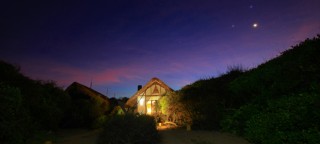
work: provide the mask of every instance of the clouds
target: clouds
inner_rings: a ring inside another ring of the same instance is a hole
[[[317,35],[315,34],[319,34],[320,30],[320,18],[317,20],[310,20],[303,23],[301,23],[301,25],[296,29],[292,35],[292,42],[293,40],[296,44],[297,43],[302,41],[301,38],[306,37],[311,37]]]
[[[138,69],[132,68],[131,66],[123,67],[119,67],[103,68],[102,70],[92,69],[94,68],[88,69],[84,67],[76,67],[71,65],[67,65],[62,63],[56,63],[58,62],[42,59],[36,59],[38,60],[32,59],[34,60],[26,60],[20,64],[22,69],[22,72],[31,77],[36,79],[49,80],[53,80],[59,83],[58,84],[66,86],[70,84],[75,81],[85,84],[90,84],[91,79],[95,84],[99,85],[103,85],[119,83],[128,80],[132,79],[137,78]],[[100,67],[98,64],[96,67]],[[95,67],[94,65],[90,67]]]

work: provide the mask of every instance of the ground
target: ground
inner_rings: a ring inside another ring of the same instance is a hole
[[[227,133],[223,133],[210,131],[187,131],[184,129],[159,129],[159,131],[162,140],[160,144],[227,144],[250,144],[245,139]],[[92,130],[90,131],[81,129],[78,129],[74,130],[65,130],[58,133],[58,138],[56,142],[53,143],[55,144],[95,144],[96,139],[99,133],[99,130]]]
[[[99,134],[100,130],[94,130],[76,129],[70,129],[72,130],[67,130],[59,131],[57,134],[57,141],[53,143],[55,144],[95,144],[97,137]]]
[[[161,144],[250,144],[245,139],[227,133],[223,133],[210,131],[187,131],[183,129],[176,129],[172,130],[163,130],[159,131],[162,138]]]

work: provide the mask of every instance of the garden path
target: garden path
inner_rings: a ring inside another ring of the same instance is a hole
[[[161,140],[160,144],[249,144],[249,142],[242,138],[228,133],[223,133],[211,131],[187,131],[184,129],[159,129],[160,137],[161,135]],[[56,142],[53,143],[55,144],[95,144],[95,142],[100,131],[98,130],[91,130],[91,131],[80,129],[75,129],[73,130],[65,130],[61,132],[58,133],[58,138]]]
[[[211,131],[187,131],[184,129],[172,129],[170,130],[160,130],[159,132],[161,136],[161,144],[249,144],[249,142],[242,138],[228,133],[223,133]]]

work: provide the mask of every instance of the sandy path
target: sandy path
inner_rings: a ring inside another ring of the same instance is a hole
[[[159,130],[159,131],[161,138],[161,143],[159,144],[250,144],[245,139],[227,133],[223,133],[210,131],[187,131],[184,129],[172,129],[170,130]],[[80,129],[74,129],[72,130],[65,130],[58,133],[58,138],[56,142],[53,143],[56,144],[95,144],[97,137],[98,136],[100,131],[98,130],[91,130],[91,131]]]
[[[162,142],[161,140],[161,144],[249,144],[249,142],[242,138],[226,133],[215,132],[207,131],[187,131],[183,129],[174,129],[172,130],[160,130],[159,132],[161,136]]]
[[[95,144],[97,138],[99,134],[100,130],[91,130],[77,129],[73,129],[71,130],[65,130],[58,133],[58,140],[53,144]]]

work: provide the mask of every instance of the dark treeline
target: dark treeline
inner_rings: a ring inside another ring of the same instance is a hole
[[[221,130],[231,132],[243,136],[254,143],[320,143],[320,56],[320,36],[312,39],[308,39],[301,43],[284,52],[279,56],[253,69],[245,70],[240,67],[231,68],[227,73],[215,78],[203,79],[186,86],[172,95],[180,98],[171,99],[175,105],[171,106],[171,110],[175,113],[176,121],[189,119],[186,123],[191,124],[193,129],[198,129]],[[176,105],[184,108],[184,114],[181,114],[181,109],[177,110]]]
[[[0,139],[1,143],[26,143],[28,139],[32,138],[34,134],[40,131],[52,131],[58,129],[62,125],[64,120],[70,112],[71,106],[71,98],[59,87],[53,82],[35,81],[21,74],[18,67],[12,65],[2,61],[0,61],[0,111],[1,115],[0,124],[0,132],[1,130]]]
[[[68,87],[65,91],[60,87],[54,83],[56,82],[35,80],[29,78],[20,73],[19,67],[13,65],[3,61],[0,61],[0,143],[35,143],[34,140],[38,139],[39,136],[47,137],[46,134],[54,134],[55,131],[65,128],[86,128],[88,129],[101,127],[106,120],[115,104],[110,105],[110,100],[101,94],[87,87],[75,82]],[[116,99],[113,101],[124,101],[125,97],[118,100]]]

